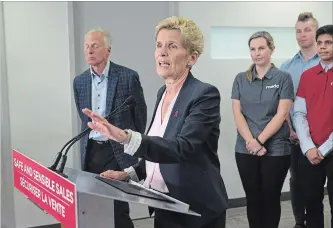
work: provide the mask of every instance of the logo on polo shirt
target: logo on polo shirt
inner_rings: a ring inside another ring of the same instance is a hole
[[[275,85],[268,85],[267,84],[266,89],[274,89],[274,88],[278,89],[279,87],[279,85],[277,84],[273,84]]]

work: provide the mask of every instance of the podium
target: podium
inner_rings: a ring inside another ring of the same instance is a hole
[[[50,214],[66,228],[89,228],[93,227],[104,228],[114,228],[114,200],[146,205],[152,207],[195,216],[201,216],[190,210],[189,205],[164,194],[151,189],[148,189],[141,185],[132,181],[126,182],[107,179],[95,174],[70,168],[65,168],[64,173],[67,178],[55,172],[24,155],[16,150],[13,150],[13,167],[14,187],[21,192],[32,202],[44,212]]]
[[[132,190],[133,194],[126,193],[126,192],[104,182],[96,178],[96,174],[86,172],[69,168],[65,168],[65,173],[71,182],[75,183],[77,191],[77,210],[78,228],[89,228],[93,227],[104,228],[114,228],[114,200],[124,201],[125,202],[142,204],[156,208],[192,215],[197,216],[201,216],[189,209],[189,205],[175,199],[153,190],[147,189],[140,185],[132,182],[127,183],[122,181],[121,186],[126,188],[125,184],[129,186],[127,189]],[[143,196],[148,192],[150,196],[148,197]]]

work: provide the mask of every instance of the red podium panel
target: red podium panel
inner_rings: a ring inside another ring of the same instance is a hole
[[[76,188],[75,184],[69,181],[68,180],[17,151],[13,149],[13,165],[14,187],[20,191],[43,210],[53,216],[53,217],[67,228],[77,228],[77,213],[76,209],[77,199]]]

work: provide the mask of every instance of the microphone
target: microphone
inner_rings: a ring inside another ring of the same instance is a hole
[[[60,161],[62,154],[63,150],[67,147],[66,146],[78,138],[82,138],[85,135],[91,131],[91,130],[92,129],[88,128],[86,129],[78,135],[67,142],[57,154],[56,158],[53,164],[48,168],[52,170],[52,171],[56,171],[56,169]]]
[[[86,129],[78,135],[67,142],[63,147],[59,153],[58,153],[54,163],[50,168],[50,169],[67,178],[67,177],[64,173],[63,175],[64,168],[67,161],[67,155],[71,147],[84,136],[92,131],[89,127]],[[132,95],[130,95],[120,106],[111,112],[110,112],[108,116],[105,117],[106,120],[110,121],[112,117],[116,114],[120,113],[136,105],[136,101]],[[57,167],[60,161],[61,158],[61,163],[59,168],[57,171]],[[67,148],[64,154],[63,156],[62,154],[63,150],[67,147]]]

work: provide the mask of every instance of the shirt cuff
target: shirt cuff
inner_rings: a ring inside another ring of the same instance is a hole
[[[134,168],[132,166],[128,168],[126,168],[125,167],[124,172],[128,173],[129,176],[132,181],[139,182],[139,179]]]
[[[325,157],[331,152],[332,152],[333,148],[333,133],[331,133],[331,134],[327,141],[324,143],[318,148],[322,155]]]
[[[311,141],[313,140],[303,140],[303,143],[300,139],[300,146],[302,151],[304,155],[306,155],[307,151],[313,148],[317,148],[313,142]]]
[[[139,148],[141,144],[142,138],[141,133],[133,131],[129,130],[130,131],[131,131],[131,138],[129,143],[128,144],[124,144],[124,152],[132,156],[134,155],[134,154]]]

